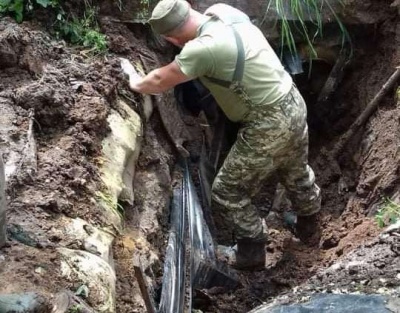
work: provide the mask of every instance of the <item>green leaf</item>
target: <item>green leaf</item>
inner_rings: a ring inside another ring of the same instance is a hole
[[[45,8],[52,3],[51,2],[50,0],[36,0],[36,3],[40,5]]]
[[[23,15],[21,11],[20,13],[19,11],[15,13],[15,19],[17,23],[21,23],[23,19]]]
[[[0,7],[3,7],[5,9],[10,6],[11,0],[0,0]]]
[[[23,0],[15,0],[15,1],[11,7],[10,6],[9,10],[15,12],[15,18],[18,23],[22,22],[23,18]]]

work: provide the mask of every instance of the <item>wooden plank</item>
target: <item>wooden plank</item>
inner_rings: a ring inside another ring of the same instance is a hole
[[[4,164],[1,153],[0,156],[0,248],[4,246],[6,242],[6,200],[5,189],[6,187],[5,174]]]
[[[148,286],[144,276],[140,261],[139,255],[135,255],[133,259],[133,265],[136,279],[138,283],[143,298],[145,303],[146,308],[148,313],[156,313],[155,305],[153,300],[150,295]]]

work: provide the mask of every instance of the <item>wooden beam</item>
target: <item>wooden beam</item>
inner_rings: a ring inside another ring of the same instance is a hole
[[[145,303],[146,308],[148,313],[156,313],[155,305],[153,299],[151,298],[147,283],[145,279],[141,265],[139,256],[135,255],[133,258],[133,264],[135,276],[139,286],[143,298]]]

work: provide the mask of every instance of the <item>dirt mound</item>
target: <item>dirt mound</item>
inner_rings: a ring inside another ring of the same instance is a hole
[[[2,112],[2,151],[6,165],[8,204],[8,235],[11,243],[2,251],[1,282],[1,292],[41,291],[49,295],[65,288],[74,290],[78,287],[60,277],[60,257],[55,247],[81,248],[82,243],[71,240],[62,232],[65,226],[62,216],[83,218],[95,225],[107,225],[108,221],[100,213],[94,197],[100,185],[97,158],[101,149],[101,141],[108,131],[106,119],[116,94],[117,85],[120,78],[119,62],[116,58],[104,59],[87,59],[74,50],[67,48],[63,42],[57,42],[44,32],[33,28],[29,23],[19,25],[8,19],[2,19],[0,23],[0,54],[1,64],[0,101]]]

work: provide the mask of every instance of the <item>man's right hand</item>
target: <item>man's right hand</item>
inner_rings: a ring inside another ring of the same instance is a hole
[[[128,59],[122,58],[120,58],[121,62],[121,67],[124,73],[124,74],[128,76],[130,85],[139,82],[142,78],[131,63],[130,63]]]

